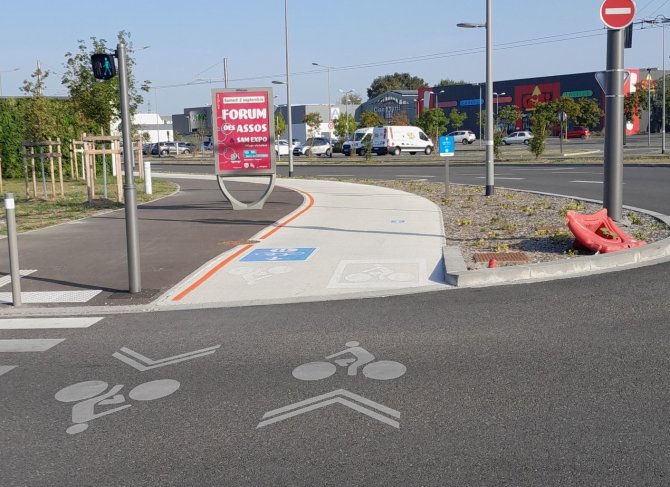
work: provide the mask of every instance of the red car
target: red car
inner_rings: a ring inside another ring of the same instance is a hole
[[[590,136],[589,129],[584,127],[575,127],[567,130],[567,135],[565,136],[569,139],[570,138],[578,138],[585,139],[589,137]]]

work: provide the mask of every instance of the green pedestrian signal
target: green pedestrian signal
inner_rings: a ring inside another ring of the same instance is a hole
[[[102,54],[92,54],[91,59],[94,77],[101,80],[107,80],[113,78],[116,74],[116,68],[113,54]]]

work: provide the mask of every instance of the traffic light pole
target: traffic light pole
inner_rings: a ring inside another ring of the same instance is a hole
[[[623,102],[623,90],[624,70],[623,66],[624,40],[624,29],[608,29],[607,36],[607,52],[606,69],[607,83],[605,112],[606,120],[604,155],[604,187],[603,202],[609,217],[616,221],[621,221],[622,214],[623,142],[623,121],[624,117]]]
[[[136,192],[133,170],[134,166],[134,158],[132,145],[128,91],[128,75],[127,70],[126,47],[124,43],[118,43],[116,54],[118,60],[119,72],[119,90],[121,114],[121,121],[125,178],[124,185],[124,195],[127,247],[127,252],[129,283],[129,293],[135,293],[141,292],[141,283],[140,262]]]

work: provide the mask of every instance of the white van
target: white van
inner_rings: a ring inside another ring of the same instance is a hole
[[[373,129],[372,151],[376,154],[383,155],[389,153],[393,155],[399,155],[403,152],[407,152],[412,155],[418,152],[423,152],[429,155],[434,149],[433,143],[428,137],[420,128],[413,126],[380,126]]]
[[[354,133],[351,140],[344,142],[342,147],[342,151],[345,156],[350,156],[354,153],[359,156],[363,154],[364,150],[364,145],[366,138],[371,138],[373,133],[373,129],[374,128],[370,127],[365,128],[357,129]]]

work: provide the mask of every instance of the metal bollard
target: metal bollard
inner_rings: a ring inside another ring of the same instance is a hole
[[[12,288],[12,295],[13,305],[17,307],[22,305],[21,299],[20,278],[17,237],[15,215],[15,203],[13,193],[6,193],[4,199],[6,214],[7,232],[7,236],[9,251],[10,273]]]
[[[150,161],[146,160],[145,162],[144,160],[144,180],[145,194],[151,195],[152,193],[152,188],[151,169],[151,165]]]

